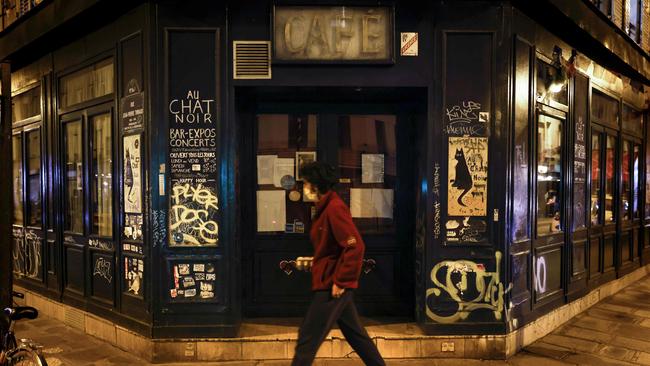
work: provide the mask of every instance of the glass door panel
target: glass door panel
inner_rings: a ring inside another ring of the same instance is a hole
[[[82,130],[82,125],[80,120],[69,122],[64,125],[64,149],[65,199],[64,224],[64,230],[66,231],[83,234],[83,182],[84,178],[83,167]]]
[[[22,135],[14,135],[12,138],[12,180],[13,184],[14,218],[13,220],[15,225],[23,225],[24,221],[23,210],[23,181],[22,152]]]
[[[562,213],[561,207],[562,165],[562,120],[545,115],[539,115],[538,124],[537,165],[537,232],[538,236],[545,235],[561,231]]]

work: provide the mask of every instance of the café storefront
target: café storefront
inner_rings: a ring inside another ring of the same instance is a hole
[[[122,9],[93,8],[100,23],[81,22],[87,31],[35,50],[16,47],[12,60],[14,227],[13,231],[15,283],[31,291],[115,323],[148,338],[236,337],[245,319],[302,316],[309,301],[310,274],[296,269],[295,258],[310,255],[309,230],[315,204],[303,194],[298,166],[309,160],[325,161],[336,167],[340,178],[337,190],[347,204],[367,246],[357,304],[363,316],[416,322],[426,334],[506,334],[649,263],[650,233],[645,227],[650,208],[644,177],[647,171],[646,73],[605,68],[601,49],[557,37],[553,22],[509,2],[351,2],[309,4],[261,1],[256,3],[141,1]],[[46,37],[64,37],[65,31],[54,31]]]

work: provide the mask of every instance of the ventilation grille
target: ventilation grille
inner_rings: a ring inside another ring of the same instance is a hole
[[[68,306],[65,308],[65,312],[64,323],[69,326],[83,331],[85,328],[84,312],[75,309]]]
[[[234,79],[271,79],[271,43],[268,41],[233,41],[233,74]]]

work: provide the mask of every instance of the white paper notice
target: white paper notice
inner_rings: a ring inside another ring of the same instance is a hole
[[[277,158],[275,160],[273,180],[274,187],[281,187],[281,178],[286,175],[292,176],[293,178],[294,172],[294,158]]]
[[[257,232],[264,232],[285,231],[286,217],[286,202],[285,198],[286,192],[283,190],[270,190],[266,191],[257,191]]]
[[[273,184],[274,170],[275,162],[277,158],[277,155],[257,155],[257,184],[260,185],[269,184]]]
[[[362,154],[362,183],[384,183],[384,154]]]
[[[350,191],[350,208],[352,217],[361,218],[393,218],[393,202],[394,194],[392,189],[366,189],[352,188]]]

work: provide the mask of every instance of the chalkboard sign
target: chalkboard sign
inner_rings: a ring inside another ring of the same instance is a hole
[[[167,105],[169,154],[168,159],[171,191],[169,195],[169,246],[216,246],[218,242],[218,183],[216,178],[218,174],[218,133],[219,115],[217,73],[217,54],[218,34],[217,30],[205,30],[186,29],[168,31],[168,65],[169,85]]]

